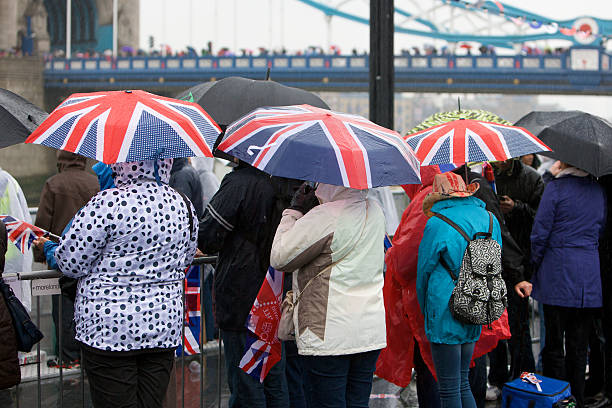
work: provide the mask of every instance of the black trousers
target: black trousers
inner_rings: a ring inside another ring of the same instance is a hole
[[[105,352],[96,350],[82,345],[83,365],[88,377],[92,402],[95,408],[161,408],[164,397],[167,389],[175,351],[174,349],[165,349],[152,351],[118,352]]]
[[[489,383],[502,388],[503,384],[508,381],[519,377],[523,371],[531,372],[535,372],[535,362],[532,350],[532,344],[529,326],[529,308],[528,299],[519,297],[512,286],[507,285],[508,310],[508,318],[511,335],[511,339],[504,341],[500,341],[495,349],[488,354],[490,362]],[[510,372],[508,372],[508,359],[507,354],[509,349],[510,355]]]
[[[63,294],[52,296],[52,313],[55,329],[55,334],[57,341],[57,346],[56,355],[59,355],[59,302],[62,301],[62,345],[61,349],[62,353],[63,364],[67,364],[76,360],[80,360],[80,346],[75,337],[76,335],[74,319],[74,301]]]
[[[575,397],[580,408],[584,406],[585,371],[586,367],[588,345],[590,332],[593,321],[594,309],[582,308],[573,308],[543,304],[546,327],[546,340],[542,355],[543,371],[545,376],[566,380],[570,383],[572,393]]]

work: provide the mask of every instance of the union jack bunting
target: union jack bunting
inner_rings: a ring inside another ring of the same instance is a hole
[[[25,254],[31,247],[34,240],[47,234],[48,232],[24,221],[16,219],[8,215],[0,215],[0,220],[2,220],[6,227],[9,240],[14,243],[21,252]]]
[[[359,189],[388,185],[420,183],[419,163],[414,154],[397,132],[387,129],[359,116],[335,112],[306,105],[265,107],[254,110],[229,126],[223,141],[218,145],[219,149],[272,175],[325,183]]]
[[[25,143],[41,144],[52,148],[70,151],[108,164],[120,162],[130,162],[143,160],[198,156],[212,157],[212,147],[221,131],[219,127],[199,105],[193,103],[155,95],[144,91],[115,91],[73,94],[54,110],[49,116],[28,138]]]
[[[272,367],[281,359],[282,347],[277,335],[281,312],[280,306],[283,289],[284,273],[269,267],[266,277],[248,316],[246,324],[247,329],[246,348],[245,353],[239,365],[243,371],[262,382]]]
[[[456,163],[496,161],[502,161],[528,154],[549,151],[551,149],[528,131],[519,127],[467,119],[460,119],[429,128],[407,136],[405,140],[414,151],[423,166]]]
[[[186,270],[185,287],[185,318],[184,323],[185,327],[184,344],[184,354],[189,355],[200,354],[200,336],[202,324],[202,318],[200,296],[200,266],[191,266]],[[176,352],[177,355],[181,356],[181,348],[179,347]]]

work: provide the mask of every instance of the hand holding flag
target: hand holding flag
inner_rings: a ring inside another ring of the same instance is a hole
[[[38,238],[48,235],[59,240],[60,237],[26,222],[15,218],[9,215],[0,215],[0,219],[6,226],[8,237],[17,247],[24,254],[30,249],[33,242]]]

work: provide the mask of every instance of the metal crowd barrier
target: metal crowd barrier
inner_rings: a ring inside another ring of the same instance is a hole
[[[200,408],[204,407],[204,351],[203,347],[205,342],[204,333],[205,322],[204,309],[204,299],[202,295],[204,287],[204,269],[200,267],[200,314],[201,312],[199,341],[200,347],[199,359],[200,367]],[[64,381],[62,347],[63,343],[62,334],[62,302],[60,297],[58,312],[58,334],[57,338],[59,373],[59,396],[57,406],[64,407]],[[185,408],[185,315],[186,311],[185,294],[185,284],[182,284],[183,316],[180,364],[181,370],[181,407]],[[16,277],[18,281],[27,280],[31,281],[45,279],[59,278],[63,274],[56,270],[37,271],[16,273],[6,273],[1,276],[5,278]],[[40,342],[36,345],[37,361],[37,408],[42,408],[41,354],[41,347]],[[221,337],[219,336],[217,375],[217,394],[218,406],[221,407],[221,376],[222,350]],[[206,256],[193,259],[191,266],[215,264],[217,260],[217,256]],[[82,407],[86,407],[84,374],[81,353],[80,368],[80,388]],[[40,329],[41,323],[40,296],[36,296],[36,324]],[[19,383],[16,387],[16,407],[20,408],[20,386]],[[169,381],[177,381],[172,376]],[[175,402],[169,406],[174,407]]]

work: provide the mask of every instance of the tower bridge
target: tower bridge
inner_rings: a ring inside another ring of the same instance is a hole
[[[44,73],[45,88],[52,91],[64,90],[69,92],[136,88],[152,90],[166,94],[174,94],[197,83],[216,80],[229,76],[240,76],[263,80],[269,67],[273,79],[284,84],[319,91],[368,91],[369,59],[367,55],[348,56],[336,55],[283,55],[254,57],[127,57],[121,58],[57,59],[46,62]],[[576,46],[559,55],[517,55],[513,56],[487,55],[472,56],[438,55],[421,56],[401,55],[395,57],[395,91],[400,92],[460,92],[526,94],[580,94],[603,95],[612,93],[612,55],[598,47]]]

